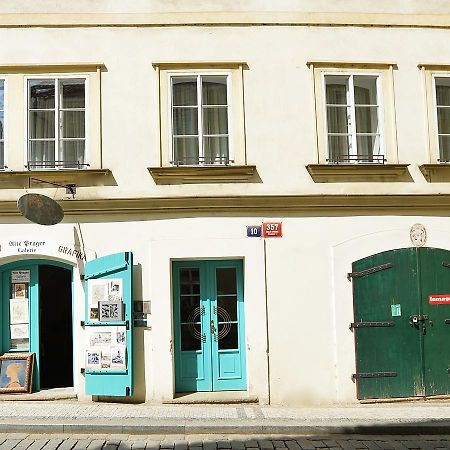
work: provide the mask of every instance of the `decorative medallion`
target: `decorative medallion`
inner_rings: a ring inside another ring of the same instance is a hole
[[[410,232],[410,237],[412,244],[416,247],[421,247],[425,245],[427,238],[427,233],[425,228],[422,224],[416,223],[411,227]]]

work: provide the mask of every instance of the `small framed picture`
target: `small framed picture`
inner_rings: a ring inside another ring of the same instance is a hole
[[[101,367],[101,351],[96,349],[88,349],[86,352],[86,368],[89,369],[100,369]]]
[[[122,345],[120,346],[112,346],[111,349],[111,368],[113,368],[120,369],[120,368],[124,369],[126,366],[125,356],[126,354],[126,347]]]
[[[100,322],[114,322],[123,320],[123,303],[120,301],[108,301],[104,302],[99,302],[99,318]]]
[[[16,283],[13,285],[14,293],[13,297],[16,299],[24,299],[26,296],[26,284],[24,283]]]
[[[26,393],[31,392],[32,386],[32,379],[34,359],[34,353],[23,353],[19,354],[5,354],[0,357],[0,393]]]

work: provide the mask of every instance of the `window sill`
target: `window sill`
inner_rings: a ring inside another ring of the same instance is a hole
[[[166,167],[149,167],[148,170],[152,176],[156,184],[191,184],[214,183],[238,183],[261,182],[257,175],[256,166],[248,165],[244,166],[188,166]]]
[[[109,169],[63,169],[59,170],[40,170],[18,171],[0,171],[0,187],[6,188],[43,187],[50,187],[44,182],[55,183],[63,185],[68,184],[74,184],[77,186],[97,186],[114,185],[116,184],[111,172]]]
[[[306,167],[313,180],[318,183],[329,182],[398,182],[413,181],[408,169],[409,164],[365,164],[344,164],[340,165],[326,164],[309,164]]]
[[[424,164],[419,166],[419,168],[425,178],[429,182],[450,182],[450,163],[435,163],[433,164]]]

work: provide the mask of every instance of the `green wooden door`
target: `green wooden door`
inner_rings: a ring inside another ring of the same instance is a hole
[[[450,317],[450,303],[448,299],[450,295],[450,252],[445,250],[430,248],[420,248],[418,252],[421,276],[420,281],[422,312],[423,318],[420,325],[422,329],[424,352],[424,377],[426,395],[439,395],[450,394]],[[447,300],[438,298],[446,295]],[[437,297],[437,301],[432,297]]]
[[[243,280],[243,263],[237,259],[227,261],[178,261],[173,263],[174,329],[175,368],[176,392],[235,390],[246,390],[246,379]]]
[[[362,399],[440,395],[449,393],[449,382],[450,350],[448,344],[450,336],[450,328],[447,324],[450,308],[450,303],[441,305],[430,304],[429,295],[450,294],[450,269],[444,263],[450,261],[450,252],[444,250],[428,248],[406,248],[385,252],[354,262],[352,268],[354,307],[354,321],[351,326],[355,336],[356,366],[357,398]]]

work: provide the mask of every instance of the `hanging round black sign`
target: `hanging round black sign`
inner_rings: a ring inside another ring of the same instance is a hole
[[[22,215],[29,220],[35,223],[43,225],[54,225],[62,221],[64,214],[62,207],[54,200],[44,195],[32,193],[33,194],[25,194],[18,199],[17,206]]]

